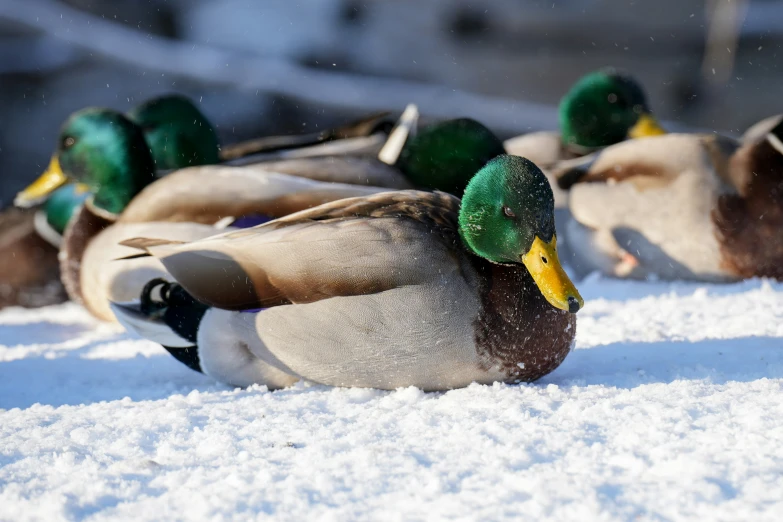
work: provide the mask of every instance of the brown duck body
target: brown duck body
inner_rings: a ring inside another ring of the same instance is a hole
[[[186,244],[136,240],[129,244],[146,248],[193,297],[212,306],[199,325],[197,343],[203,371],[221,381],[239,385],[260,383],[279,388],[299,378],[330,385],[391,389],[414,385],[425,390],[444,390],[478,383],[532,381],[554,370],[569,353],[575,334],[575,316],[549,305],[523,265],[495,265],[469,252],[459,237],[457,219],[460,200],[445,194],[402,190],[333,202],[262,225]],[[267,308],[255,314],[244,310]]]
[[[574,220],[569,224],[566,235],[569,245],[588,269],[622,277],[645,278],[653,275],[667,279],[685,279],[709,281],[724,281],[759,276],[783,278],[783,194],[779,181],[783,172],[783,157],[775,135],[741,144],[731,139],[710,135],[673,134],[618,144],[584,160],[580,165],[557,172],[562,185],[570,189],[570,207]]]
[[[0,308],[11,306],[36,307],[60,303],[68,298],[60,281],[58,249],[44,240],[36,231],[34,222],[37,209],[24,209],[10,208],[0,212],[0,269]]]

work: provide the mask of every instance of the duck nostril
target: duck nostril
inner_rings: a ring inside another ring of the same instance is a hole
[[[569,295],[568,299],[568,303],[569,307],[568,311],[573,314],[577,313],[580,309],[580,305],[578,301],[575,297]]]

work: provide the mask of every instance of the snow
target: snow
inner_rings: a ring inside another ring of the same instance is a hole
[[[755,280],[726,286],[615,281],[592,276],[578,286],[589,303],[579,315],[576,348],[558,370],[534,384],[474,386],[445,393],[424,393],[412,387],[391,392],[300,384],[274,393],[259,387],[232,390],[185,368],[154,344],[132,338],[115,326],[98,324],[73,303],[36,310],[8,309],[0,313],[0,520],[403,520],[780,520],[783,513],[783,284]]]

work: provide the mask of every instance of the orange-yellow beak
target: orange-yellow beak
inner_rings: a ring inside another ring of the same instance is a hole
[[[37,204],[44,200],[54,191],[69,181],[68,177],[63,173],[57,156],[53,156],[48,167],[44,173],[40,175],[38,179],[17,195],[14,201],[15,205],[21,207],[29,207]]]
[[[560,264],[556,248],[556,236],[552,238],[551,242],[547,243],[536,236],[530,249],[521,259],[536,283],[542,294],[550,304],[556,308],[575,313],[584,306],[584,301],[581,296]]]
[[[628,137],[632,139],[666,134],[666,132],[652,115],[648,113],[642,113],[640,116],[636,124],[628,131]]]

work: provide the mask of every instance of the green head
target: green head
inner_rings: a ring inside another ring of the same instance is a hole
[[[559,263],[556,247],[556,234],[554,220],[554,198],[548,180],[538,167],[527,159],[515,156],[501,155],[488,163],[473,177],[465,190],[459,215],[459,227],[462,240],[475,254],[495,263],[506,264],[524,264],[544,296],[554,307],[576,313],[583,305],[583,300]]]
[[[127,115],[129,119],[141,127],[158,170],[166,170],[198,165],[215,164],[219,162],[219,144],[216,132],[209,121],[188,98],[178,95],[169,95],[152,99],[130,111]]]
[[[641,86],[632,77],[615,72],[612,68],[591,73],[581,78],[562,99],[559,106],[559,121],[563,142],[568,145],[573,145],[586,148],[596,148],[608,146],[630,138],[661,134],[666,133],[651,115],[645,94]]]
[[[16,197],[17,205],[30,205],[48,197],[52,192],[67,182],[74,182],[92,194],[94,206],[113,214],[120,214],[132,198],[154,179],[154,164],[141,130],[123,115],[115,111],[101,108],[88,108],[73,114],[62,127],[49,167],[34,183]]]
[[[69,221],[74,214],[84,203],[88,198],[90,193],[81,186],[76,184],[68,184],[53,192],[44,205],[44,210],[48,224],[57,232],[62,235]]]
[[[423,188],[440,190],[461,196],[473,175],[490,160],[505,153],[502,141],[483,125],[472,119],[463,118],[446,121],[429,126],[407,141],[401,153],[397,165],[413,183]]]

